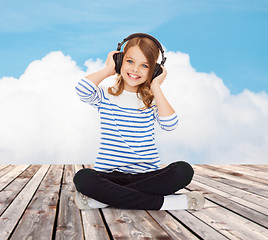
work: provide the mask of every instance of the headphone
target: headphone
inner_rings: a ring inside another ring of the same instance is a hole
[[[161,67],[161,64],[163,67],[166,60],[166,58],[164,55],[164,51],[160,43],[157,39],[152,36],[148,34],[142,33],[135,33],[133,34],[132,34],[126,38],[120,43],[118,43],[117,51],[120,51],[121,48],[124,43],[133,38],[138,37],[145,37],[150,39],[155,42],[161,52],[162,58],[162,60],[160,64],[158,63],[156,63],[155,68],[153,73],[152,78],[153,79],[161,74],[163,71]],[[123,53],[124,52],[114,53],[113,58],[115,63],[115,67],[116,73],[120,74],[123,60]]]

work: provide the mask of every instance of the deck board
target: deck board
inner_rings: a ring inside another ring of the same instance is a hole
[[[206,199],[205,207],[199,211],[180,210],[176,211],[159,211],[125,210],[110,208],[84,211],[80,211],[74,204],[73,196],[75,189],[73,182],[73,175],[80,169],[89,165],[6,165],[0,165],[0,224],[1,228],[0,235],[1,240],[10,239],[14,240],[29,239],[73,239],[77,240],[84,239],[185,239],[259,239],[263,240],[268,238],[268,165],[194,165],[195,173],[193,180],[185,189],[178,191],[182,193],[195,190],[202,192]]]
[[[83,228],[80,211],[75,205],[73,199],[73,194],[75,187],[73,184],[73,178],[75,171],[73,165],[66,165],[64,171],[63,179],[62,184],[60,196],[58,215],[56,227],[56,233],[55,239],[83,239]]]
[[[244,178],[240,177],[239,178],[230,174],[222,173],[217,172],[212,170],[205,167],[198,166],[194,166],[195,170],[199,172],[202,172],[202,176],[218,181],[239,189],[245,190],[252,193],[268,198],[268,185],[267,185],[260,183],[251,181]]]

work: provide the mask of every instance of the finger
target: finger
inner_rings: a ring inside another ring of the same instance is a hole
[[[165,71],[166,73],[166,69],[162,64],[161,67],[164,73]]]
[[[112,51],[110,52],[109,52],[107,57],[106,62],[113,62],[113,58],[114,54],[118,53],[120,51]]]
[[[162,72],[162,73],[165,77],[167,75],[167,71],[165,67],[162,65],[161,66],[163,71]]]
[[[115,53],[119,53],[119,51],[112,51],[108,54],[111,56],[113,56]]]

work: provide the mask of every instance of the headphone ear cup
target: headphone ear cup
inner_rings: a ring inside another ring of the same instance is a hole
[[[156,77],[160,75],[163,71],[161,65],[157,63],[156,64],[153,74],[152,79],[152,80]]]
[[[113,57],[115,64],[115,69],[116,73],[120,74],[121,70],[122,63],[123,59],[123,52],[118,52],[120,53],[115,53],[113,56]]]

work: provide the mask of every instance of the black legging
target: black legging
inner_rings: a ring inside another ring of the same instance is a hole
[[[75,175],[73,180],[77,190],[78,191],[87,196],[113,207],[124,209],[158,210],[163,206],[164,196],[172,194],[183,188],[191,182],[194,172],[193,168],[187,162],[181,161],[172,163],[163,169],[150,172],[134,174],[120,172],[116,171],[109,173],[98,171],[92,169],[86,168],[79,170]]]

